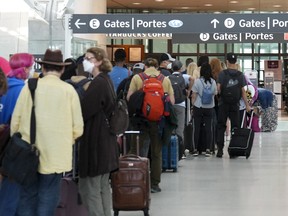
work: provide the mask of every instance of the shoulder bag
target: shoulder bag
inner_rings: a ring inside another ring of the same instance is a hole
[[[31,93],[32,101],[32,105],[30,125],[30,143],[27,142],[20,138],[22,137],[21,133],[17,132],[13,134],[5,150],[4,157],[2,163],[2,167],[5,175],[14,180],[21,185],[29,185],[34,184],[37,180],[37,175],[39,163],[39,152],[35,146],[36,130],[35,107],[34,98],[35,90],[37,86],[37,79],[28,79],[28,85]]]

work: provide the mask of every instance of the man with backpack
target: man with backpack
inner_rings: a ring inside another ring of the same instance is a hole
[[[158,70],[161,71],[159,72],[165,76],[167,76],[171,75],[172,63],[173,61],[174,63],[175,59],[171,57],[172,56],[168,53],[165,53],[161,54],[161,55],[159,59],[159,66]]]
[[[173,89],[170,81],[168,77],[164,77],[157,69],[158,67],[158,63],[156,59],[152,58],[145,59],[145,71],[142,73],[136,75],[132,78],[127,96],[127,100],[129,100],[131,95],[138,90],[142,89],[145,93],[142,107],[142,114],[147,120],[147,126],[143,130],[140,136],[140,148],[143,144],[143,141],[150,137],[151,161],[151,192],[156,193],[161,191],[159,184],[161,180],[162,164],[162,144],[160,138],[159,124],[161,117],[157,111],[162,109],[161,114],[162,116],[164,113],[164,101],[162,105],[157,102],[160,97],[163,101],[164,92],[168,94],[173,105],[175,101]],[[146,90],[148,86],[158,88],[158,90],[151,94]],[[158,86],[160,82],[162,85]],[[148,101],[150,97],[152,100]],[[153,100],[153,94],[155,96]],[[137,153],[131,151],[131,153]],[[155,106],[157,107],[155,111]]]
[[[182,159],[183,154],[185,149],[184,144],[184,138],[185,116],[185,101],[189,92],[191,92],[192,87],[193,83],[193,79],[190,75],[184,74],[182,74],[182,62],[178,60],[175,60],[172,64],[172,70],[173,72],[169,77],[170,80],[174,91],[175,103],[173,107],[175,111],[177,118],[177,122],[176,135],[178,135],[179,145],[179,160]],[[170,141],[170,137],[168,137],[166,141]]]
[[[237,64],[236,66],[237,58],[236,54],[232,53],[227,53],[227,69],[220,72],[218,77],[217,84],[217,88],[220,95],[218,102],[219,111],[218,112],[217,137],[217,144],[218,148],[217,157],[222,158],[223,154],[224,142],[224,133],[226,129],[226,122],[228,117],[231,122],[231,130],[234,128],[239,128],[240,126],[239,102],[242,96],[245,103],[246,111],[249,112],[250,108],[249,104],[247,100],[246,93],[244,88],[245,84],[245,79],[243,73],[237,70]]]

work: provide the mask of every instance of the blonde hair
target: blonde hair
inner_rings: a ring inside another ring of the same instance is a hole
[[[215,80],[217,80],[219,74],[223,69],[221,65],[221,61],[217,58],[213,58],[212,60],[211,58],[210,64],[212,71],[212,75]]]
[[[193,62],[189,63],[189,65],[187,67],[187,74],[193,77],[194,73],[194,72],[197,68],[197,64],[194,62]]]
[[[88,49],[87,50],[86,52],[92,53],[97,60],[98,61],[102,61],[102,63],[99,67],[99,70],[102,72],[107,73],[111,71],[113,67],[111,62],[110,61],[107,57],[107,56],[106,52],[102,49],[98,47],[92,47]]]

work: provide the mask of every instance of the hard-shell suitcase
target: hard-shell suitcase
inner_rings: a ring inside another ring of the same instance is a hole
[[[241,128],[234,129],[231,133],[231,139],[228,147],[228,151],[229,155],[231,158],[239,156],[245,156],[247,160],[248,159],[251,153],[252,145],[253,147],[254,134],[253,130],[251,128],[251,122],[253,121],[250,121],[248,128],[243,128],[244,120],[246,119],[247,113],[245,112],[243,116],[242,125],[241,123]],[[251,114],[251,118],[253,118],[253,111]]]
[[[63,178],[61,180],[61,184],[60,197],[58,205],[55,212],[55,216],[88,216],[88,211],[86,207],[82,204],[80,195],[78,189],[78,172],[77,163],[78,149],[80,144],[77,140],[75,144],[73,147],[73,165],[72,172],[65,173]]]
[[[179,155],[178,152],[179,144],[177,135],[172,135],[170,141],[168,145],[163,145],[162,148],[162,170],[165,171],[171,169],[169,170],[173,170],[173,172],[177,172]]]
[[[111,177],[112,193],[114,216],[119,215],[119,211],[135,211],[139,210],[143,211],[145,216],[149,216],[150,196],[150,173],[149,171],[150,167],[148,158],[141,157],[137,155],[130,155],[132,154],[125,155],[126,151],[124,150],[124,155],[119,158],[119,170],[112,173]],[[126,140],[125,136],[128,134],[138,134],[137,139],[137,150],[139,154],[139,131],[126,131],[124,135],[123,144],[124,148],[126,145]]]

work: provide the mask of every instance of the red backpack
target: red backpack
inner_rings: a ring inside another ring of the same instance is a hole
[[[149,76],[143,72],[139,74],[139,75],[143,82],[143,92],[145,93],[142,108],[142,113],[144,117],[151,121],[160,121],[161,117],[163,116],[164,110],[164,90],[162,84],[162,83],[164,79],[164,75],[160,74],[157,76]]]

